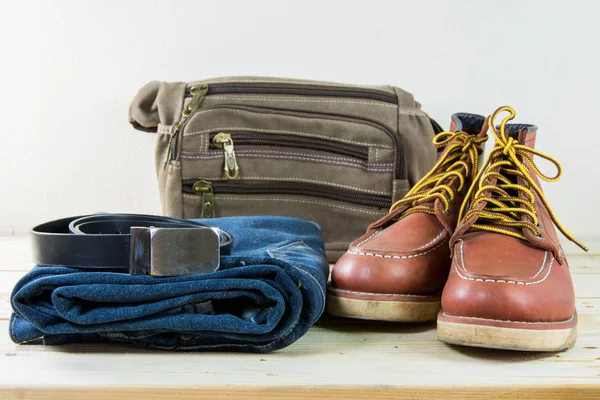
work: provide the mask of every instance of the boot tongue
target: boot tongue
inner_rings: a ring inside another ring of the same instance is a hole
[[[483,116],[475,114],[463,113],[456,113],[451,116],[450,132],[458,132],[462,131],[473,135],[477,135],[483,131],[484,135],[487,131],[487,120]]]
[[[525,145],[531,148],[535,148],[536,135],[538,130],[537,126],[529,124],[507,124],[505,128],[505,139],[511,138],[514,140],[518,141],[519,144]],[[500,131],[500,126],[496,126],[496,130]]]
[[[535,144],[537,129],[536,125],[526,124],[506,124],[504,134],[505,139],[510,139],[511,138],[519,144],[534,148]],[[521,228],[505,226],[503,224],[502,228],[509,231],[522,234],[528,238],[529,229]],[[520,184],[519,180],[516,175],[505,174],[501,174],[509,179],[512,184]],[[519,197],[519,190],[513,189],[507,189],[507,192],[510,196]],[[491,226],[496,224],[492,221],[479,221],[478,223]],[[491,185],[497,185],[497,180],[492,178],[489,183]],[[500,172],[500,167],[494,169],[495,172]],[[497,131],[500,132],[500,126],[496,126]],[[526,219],[525,215],[523,214],[521,219]],[[473,228],[469,228],[468,231],[473,231]]]

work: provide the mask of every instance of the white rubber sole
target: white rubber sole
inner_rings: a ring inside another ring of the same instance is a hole
[[[562,329],[558,323],[550,329],[530,329],[522,328],[523,323],[514,323],[515,327],[495,326],[488,324],[478,324],[471,321],[465,323],[445,321],[438,319],[437,325],[438,339],[443,342],[457,345],[497,349],[523,351],[556,352],[570,348],[576,343],[577,331],[575,318],[575,325],[571,322]],[[507,320],[504,325],[511,323]]]
[[[327,299],[327,311],[331,314],[337,316],[356,319],[401,322],[422,322],[435,320],[441,307],[441,302],[439,297],[433,296],[429,298],[425,296],[421,297],[416,301],[411,301],[411,297],[399,295],[391,299],[385,300],[350,298],[339,295],[339,290],[328,292]],[[370,295],[365,293],[362,297],[367,297]],[[377,294],[372,294],[375,299]]]

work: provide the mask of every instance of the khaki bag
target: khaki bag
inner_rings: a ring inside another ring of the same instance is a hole
[[[434,164],[437,152],[430,142],[439,126],[425,114],[410,93],[394,86],[360,86],[325,82],[257,77],[227,77],[187,83],[150,82],[139,91],[130,107],[129,120],[136,129],[157,133],[156,166],[163,212],[167,216],[183,218],[204,218],[249,215],[278,215],[296,217],[314,221],[322,228],[328,260],[333,263],[346,251],[349,243],[364,233],[369,224],[386,214],[392,203],[401,198]]]

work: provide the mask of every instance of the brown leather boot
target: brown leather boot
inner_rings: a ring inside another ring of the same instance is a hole
[[[554,225],[568,238],[587,250],[568,233],[557,220],[542,192],[538,178],[548,181],[557,181],[561,174],[560,163],[535,149],[536,126],[506,123],[514,117],[514,109],[504,106],[490,116],[488,122],[497,142],[469,191],[462,210],[460,222],[450,242],[453,254],[451,271],[442,296],[442,310],[438,317],[438,338],[447,343],[490,348],[537,351],[556,351],[571,347],[575,344],[577,319],[573,287],[566,259],[555,232]],[[548,177],[542,174],[534,164],[534,155],[554,163],[558,171],[555,177]],[[498,130],[494,128],[493,121],[504,110],[511,114],[503,120]]]
[[[477,174],[480,155],[483,151],[482,145],[487,139],[487,125],[484,117],[471,114],[455,114],[452,119],[450,132],[443,132],[434,137],[434,145],[445,148],[433,169],[414,186],[403,199],[393,204],[388,215],[370,225],[364,235],[349,245],[349,249],[338,261],[333,269],[327,300],[328,312],[334,315],[362,319],[411,322],[435,320],[440,307],[440,293],[445,284],[450,266],[450,254],[448,243],[458,221],[458,212],[473,177]]]

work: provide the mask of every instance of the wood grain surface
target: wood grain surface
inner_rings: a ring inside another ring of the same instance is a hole
[[[15,283],[31,266],[27,238],[0,238],[0,384],[0,396],[5,398],[34,399],[59,398],[64,399],[87,398],[141,399],[156,398],[174,399],[197,398],[325,398],[478,399],[600,399],[600,254],[569,256],[577,297],[577,307],[580,319],[578,341],[574,348],[562,353],[521,353],[450,346],[437,341],[435,323],[415,324],[368,323],[324,316],[310,332],[288,348],[268,354],[202,353],[180,353],[148,350],[124,345],[74,345],[47,347],[39,345],[14,345],[8,337],[9,295]]]

